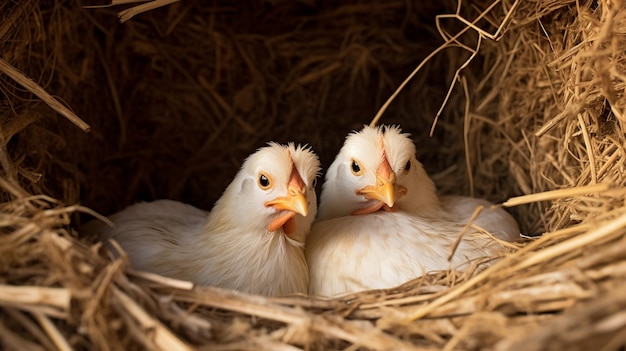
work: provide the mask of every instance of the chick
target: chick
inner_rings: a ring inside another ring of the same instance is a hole
[[[473,262],[485,257],[496,256],[503,252],[503,247],[489,237],[472,227],[464,236],[452,257],[448,260],[454,244],[474,211],[474,204],[484,204],[483,200],[459,197],[446,198],[442,203],[437,195],[435,186],[415,156],[416,150],[410,138],[397,127],[367,127],[348,136],[342,148],[327,172],[322,192],[318,219],[313,226],[307,241],[306,254],[310,272],[309,292],[314,295],[333,296],[369,289],[390,288],[432,271],[451,269],[463,269]],[[486,210],[476,219],[485,230],[508,238],[520,234],[516,222],[503,210]]]
[[[101,222],[90,222],[82,231],[100,235],[103,241],[113,238],[127,252],[134,268],[193,282],[200,285],[211,285],[256,294],[271,296],[306,293],[308,283],[308,271],[303,251],[304,244],[317,210],[317,204],[314,183],[320,168],[319,160],[310,148],[292,144],[284,145],[270,143],[265,147],[261,148],[247,158],[238,173],[209,213],[183,203],[167,200],[135,204],[109,217],[115,227],[110,227]]]

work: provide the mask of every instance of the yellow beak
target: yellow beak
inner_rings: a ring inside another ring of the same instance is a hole
[[[393,207],[396,198],[394,185],[395,181],[395,177],[392,177],[392,179],[385,178],[379,175],[378,175],[376,179],[376,186],[367,186],[361,189],[357,192],[359,195],[363,195],[366,199],[371,200],[377,200],[382,202],[389,207]]]
[[[306,217],[308,213],[308,204],[306,196],[306,187],[294,164],[287,187],[288,191],[288,195],[283,197],[279,197],[265,203],[265,207],[272,207],[280,211],[285,211],[272,220],[267,227],[268,231],[273,232],[281,228],[282,228],[287,235],[291,235],[295,232],[296,228],[294,217],[298,214]]]
[[[289,211],[294,212],[303,216],[307,216],[308,212],[308,205],[306,197],[304,193],[300,189],[289,188],[289,195],[284,197],[279,197],[273,200],[265,202],[265,206],[267,207],[271,206],[278,210],[285,210]]]
[[[382,159],[380,164],[376,171],[376,183],[374,186],[370,185],[363,188],[357,191],[357,195],[362,195],[369,200],[377,200],[382,202],[389,207],[393,207],[396,198],[395,189],[396,176],[392,168],[387,159],[385,151],[383,152]]]

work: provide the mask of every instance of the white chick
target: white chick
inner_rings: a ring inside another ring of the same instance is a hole
[[[454,198],[449,198],[443,205],[437,196],[435,186],[415,156],[415,147],[410,138],[397,127],[365,127],[359,132],[349,135],[336,158],[327,171],[322,193],[318,219],[313,226],[307,241],[306,254],[310,272],[309,294],[331,296],[371,289],[390,288],[432,271],[451,269],[463,269],[473,262],[502,253],[503,247],[488,236],[473,228],[465,233],[452,258],[448,260],[455,242],[475,208],[470,201],[455,202]],[[509,228],[510,220],[500,223],[489,216],[491,212],[485,211],[479,218],[485,227],[503,226],[502,231],[520,233],[514,220],[515,228]],[[510,216],[502,210],[498,215]]]
[[[101,222],[86,225],[85,231],[100,234],[103,240],[115,239],[128,254],[134,268],[200,284],[233,289],[250,293],[271,296],[306,293],[308,282],[308,271],[303,251],[304,243],[317,211],[317,205],[314,182],[320,170],[319,160],[310,148],[290,144],[286,146],[270,143],[247,158],[239,172],[227,188],[210,213],[176,201],[166,200],[135,204],[109,217],[115,225],[112,229]]]

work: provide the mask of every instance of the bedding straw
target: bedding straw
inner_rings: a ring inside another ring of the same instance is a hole
[[[624,283],[626,279],[626,155],[624,125],[626,75],[626,12],[622,1],[587,1],[447,0],[440,3],[395,1],[313,2],[270,2],[114,1],[108,4],[26,1],[0,3],[0,173],[0,349],[297,350],[619,350],[626,341]],[[509,244],[502,257],[484,257],[493,264],[480,271],[476,263],[464,271],[432,272],[390,289],[365,291],[330,299],[302,295],[269,298],[195,284],[132,269],[125,254],[113,258],[96,238],[86,237],[77,230],[86,220],[110,214],[138,201],[169,197],[209,210],[238,169],[244,157],[267,141],[310,143],[327,168],[348,132],[368,123],[398,123],[415,138],[420,161],[437,182],[439,193],[484,197],[511,212],[521,225],[524,240]],[[79,127],[75,128],[57,118],[58,113]]]

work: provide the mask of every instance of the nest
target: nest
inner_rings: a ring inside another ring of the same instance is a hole
[[[118,8],[83,8],[79,1],[27,1],[1,3],[0,40],[0,155],[2,200],[0,246],[0,344],[5,349],[51,350],[90,349],[333,350],[337,349],[487,350],[619,350],[626,342],[626,261],[625,158],[626,10],[622,1],[463,0],[421,5],[403,1],[344,2],[332,5],[313,2],[177,2],[166,6],[128,7],[118,23]],[[375,118],[385,123],[398,123],[415,137],[420,158],[442,192],[484,197],[509,207],[530,239],[511,246],[511,252],[483,272],[435,272],[390,290],[370,291],[328,300],[307,296],[268,298],[182,282],[132,270],[125,258],[110,259],[95,238],[81,237],[75,228],[88,217],[115,212],[136,201],[170,197],[208,210],[234,175],[244,157],[269,140],[310,143],[328,167],[346,134]]]

